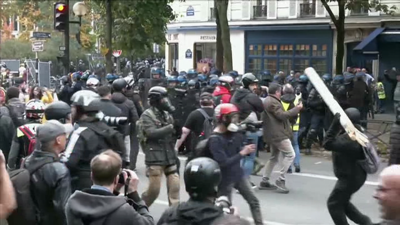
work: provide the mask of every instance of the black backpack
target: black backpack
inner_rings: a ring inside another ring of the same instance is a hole
[[[100,136],[104,138],[105,141],[109,148],[121,155],[121,157],[122,157],[125,150],[124,138],[122,134],[118,131],[110,127],[108,127],[109,129],[102,130],[104,129],[102,128],[97,127],[93,124],[89,123],[86,126]]]
[[[202,131],[198,138],[198,141],[201,141],[210,137],[213,131],[214,127],[214,123],[213,118],[208,115],[205,110],[200,108],[196,110],[198,111],[202,114],[204,118],[203,127]]]
[[[213,156],[210,150],[209,145],[209,139],[212,137],[219,137],[219,134],[215,133],[213,133],[206,139],[202,140],[198,142],[193,152],[188,158],[186,163],[196,158],[202,157],[213,158],[212,156]]]
[[[20,104],[22,105],[18,106],[6,105],[4,106],[9,110],[10,118],[11,118],[13,122],[15,127],[19,127],[27,123],[26,122],[24,119],[24,115],[25,114],[21,113],[25,111],[25,105]],[[19,106],[24,107],[22,110]]]
[[[39,179],[31,179],[34,175],[34,173],[45,165],[51,163],[56,162],[51,158],[47,158],[30,167],[29,169],[23,168],[11,171],[9,171],[9,175],[15,191],[18,208],[7,218],[8,225],[19,225],[24,224],[35,225],[39,224],[40,218],[38,209],[35,203],[35,199],[31,192],[32,186],[41,185],[42,181]]]

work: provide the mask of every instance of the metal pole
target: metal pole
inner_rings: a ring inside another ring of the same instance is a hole
[[[35,73],[35,81],[37,85],[39,83],[38,78],[39,68],[39,64],[38,53],[36,50],[35,54],[36,58]]]
[[[70,50],[70,46],[69,27],[69,0],[65,0],[65,4],[67,5],[68,12],[66,16],[67,16],[67,23],[64,31],[64,35],[65,41],[64,39],[65,44],[64,59],[64,67],[66,71],[66,74],[69,73],[69,69],[70,59],[69,54]]]

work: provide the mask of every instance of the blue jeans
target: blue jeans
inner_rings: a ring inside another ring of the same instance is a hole
[[[241,166],[244,171],[245,176],[248,177],[252,174],[254,166],[255,156],[256,158],[256,152],[254,152],[249,155],[244,157],[241,161]],[[258,141],[258,137],[257,133],[246,132],[246,137],[247,139],[251,139],[253,144],[257,145]]]
[[[300,149],[299,145],[298,136],[299,132],[298,131],[294,131],[293,134],[292,145],[295,152],[294,166],[300,166]]]

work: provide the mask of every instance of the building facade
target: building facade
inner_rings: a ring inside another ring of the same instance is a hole
[[[231,38],[234,69],[241,73],[250,72],[257,73],[263,70],[269,70],[273,73],[280,71],[287,73],[291,70],[302,71],[309,66],[314,66],[319,73],[342,73],[335,71],[335,59],[336,53],[335,28],[320,0],[229,0],[228,17],[231,33]],[[175,1],[171,5],[177,15],[177,20],[170,23],[168,27],[166,50],[166,69],[176,67],[179,71],[197,67],[202,62],[215,60],[215,36],[216,30],[213,0],[186,0],[185,2]],[[389,50],[399,44],[396,38],[396,19],[379,12],[365,10],[361,8],[356,10],[346,12],[346,51],[343,63],[344,66],[367,67],[374,75],[382,72],[386,65],[394,64],[395,58],[400,59],[400,54]],[[374,33],[376,29],[382,27],[386,27],[364,50],[357,50],[364,39],[372,39],[369,35]],[[381,0],[382,4],[392,5],[400,3],[393,0]],[[337,3],[333,2],[330,6],[334,14],[338,14]]]

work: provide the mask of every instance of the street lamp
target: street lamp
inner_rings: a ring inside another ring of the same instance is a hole
[[[87,13],[87,8],[84,2],[78,2],[73,5],[73,11],[74,15],[79,17],[79,24],[81,27],[81,17],[86,15]]]

